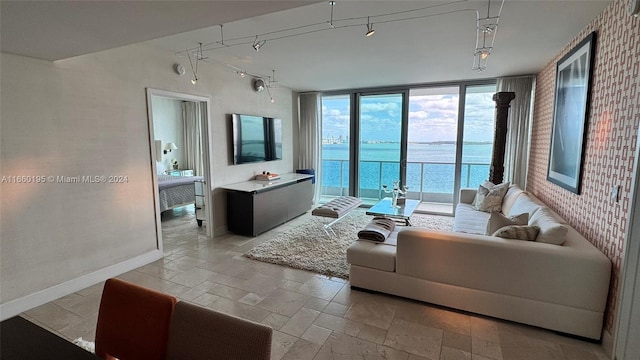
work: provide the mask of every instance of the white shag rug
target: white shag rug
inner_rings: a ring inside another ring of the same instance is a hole
[[[346,217],[332,226],[337,236],[327,236],[322,227],[329,219],[314,216],[307,222],[293,229],[280,234],[273,239],[258,245],[243,255],[249,258],[265,262],[283,265],[298,269],[306,270],[333,277],[348,279],[349,275],[349,266],[346,260],[346,251],[350,244],[357,239],[357,233],[374,217],[365,215],[365,209],[355,209]],[[453,225],[453,217],[421,214],[415,214],[411,216],[412,227],[440,230],[451,230]]]

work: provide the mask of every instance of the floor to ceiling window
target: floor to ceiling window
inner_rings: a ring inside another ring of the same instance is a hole
[[[454,197],[455,185],[456,154],[458,133],[459,97],[459,87],[455,86],[435,87],[410,89],[409,105],[407,167],[407,184],[412,196],[434,207],[438,204],[445,204],[439,208],[441,212],[450,212]]]
[[[461,187],[465,188],[476,188],[483,182],[488,179],[493,148],[493,143],[495,124],[495,119],[494,115],[495,103],[492,99],[493,94],[497,91],[495,85],[482,85],[478,86],[470,86],[466,87],[463,141],[462,154]]]
[[[408,197],[421,200],[420,211],[452,214],[459,189],[465,187],[475,187],[488,178],[492,151],[495,103],[491,99],[496,89],[495,83],[473,84],[461,84],[442,86],[424,86],[381,92],[354,92],[323,96],[322,141],[322,196],[325,201],[335,196],[348,195],[360,197],[365,204],[372,204],[389,195],[382,190],[383,185],[392,185],[393,181],[400,180],[408,187]]]
[[[321,194],[325,198],[338,196],[349,195],[350,145],[351,110],[350,95],[338,95],[336,96],[323,96],[322,101],[322,178],[321,182],[322,190]]]
[[[390,93],[388,94],[359,95],[358,152],[358,189],[357,194],[365,204],[373,204],[385,196],[382,190],[383,184],[391,188],[394,181],[401,181],[401,168],[400,170],[403,109],[404,93]]]

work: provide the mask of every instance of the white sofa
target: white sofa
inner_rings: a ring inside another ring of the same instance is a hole
[[[454,229],[467,232],[448,232],[399,226],[384,243],[357,240],[347,250],[347,259],[350,264],[350,283],[352,287],[373,290],[558,331],[593,339],[600,339],[610,280],[611,262],[606,256],[569,225],[563,245],[557,245],[532,241],[513,240],[484,235],[467,233],[485,231],[489,214],[475,210],[472,204],[476,190],[464,189],[456,213]],[[503,200],[502,209],[506,215],[515,215],[526,211],[533,215],[545,206],[539,200],[513,186]],[[563,222],[558,216],[555,221]]]

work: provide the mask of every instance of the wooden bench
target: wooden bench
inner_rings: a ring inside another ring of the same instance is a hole
[[[331,226],[341,220],[344,216],[348,215],[351,210],[360,206],[362,203],[361,199],[349,196],[342,196],[332,200],[316,208],[312,211],[312,215],[322,217],[333,218],[334,220],[324,225],[323,229],[327,235],[330,235],[329,230],[335,237],[336,235]]]

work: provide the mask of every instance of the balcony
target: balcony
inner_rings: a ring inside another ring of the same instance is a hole
[[[451,214],[453,211],[455,163],[425,162],[406,162],[406,181],[408,188],[407,198],[422,200],[422,204],[416,210],[422,212]],[[361,178],[360,183],[360,197],[365,205],[372,205],[384,197],[391,197],[381,189],[384,184],[389,186],[398,179],[400,163],[389,161],[360,161]],[[323,159],[321,203],[339,196],[348,195],[349,171],[349,161],[343,160]],[[462,163],[461,187],[476,187],[488,178],[490,163]]]

